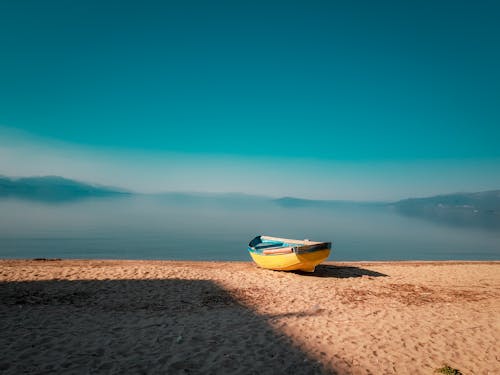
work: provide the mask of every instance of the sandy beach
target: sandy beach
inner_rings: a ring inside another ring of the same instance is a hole
[[[40,373],[245,374],[431,374],[445,363],[465,374],[499,374],[500,369],[500,262],[417,262],[329,263],[319,266],[314,274],[289,273],[263,270],[248,262],[103,261],[93,260],[1,260],[0,268],[0,372],[4,374]]]

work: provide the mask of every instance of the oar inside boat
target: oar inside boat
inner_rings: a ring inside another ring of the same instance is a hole
[[[263,250],[263,254],[286,254],[293,253],[293,248],[287,247],[288,248],[275,249],[271,249]]]

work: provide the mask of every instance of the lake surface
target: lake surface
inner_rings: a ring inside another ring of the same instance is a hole
[[[252,198],[217,199],[174,197],[131,196],[116,198],[97,198],[67,202],[49,203],[9,199],[0,199],[0,258],[74,258],[208,260],[251,260],[246,249],[249,241],[255,236],[261,234],[300,239],[307,238],[320,241],[333,241],[333,250],[329,260],[500,260],[500,230],[494,226],[467,226],[402,215],[387,206],[285,207],[274,202]]]

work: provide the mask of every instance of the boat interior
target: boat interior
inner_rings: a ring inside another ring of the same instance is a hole
[[[256,250],[273,249],[288,247],[294,246],[293,245],[293,244],[277,241],[268,241],[255,245],[257,246],[253,246]]]
[[[265,241],[258,243],[253,247],[254,251],[268,255],[275,254],[273,255],[284,254],[288,254],[294,252],[294,245],[292,244],[281,241]]]

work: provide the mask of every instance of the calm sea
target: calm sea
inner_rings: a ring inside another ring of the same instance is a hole
[[[85,258],[130,259],[217,260],[250,260],[246,248],[249,241],[256,235],[263,234],[289,238],[333,241],[331,260],[500,260],[500,231],[497,226],[470,225],[450,220],[429,220],[425,218],[405,216],[387,206],[286,207],[274,202],[250,198],[216,199],[172,197],[132,196],[119,198],[97,198],[69,202],[47,203],[7,199],[0,200],[0,258]]]

